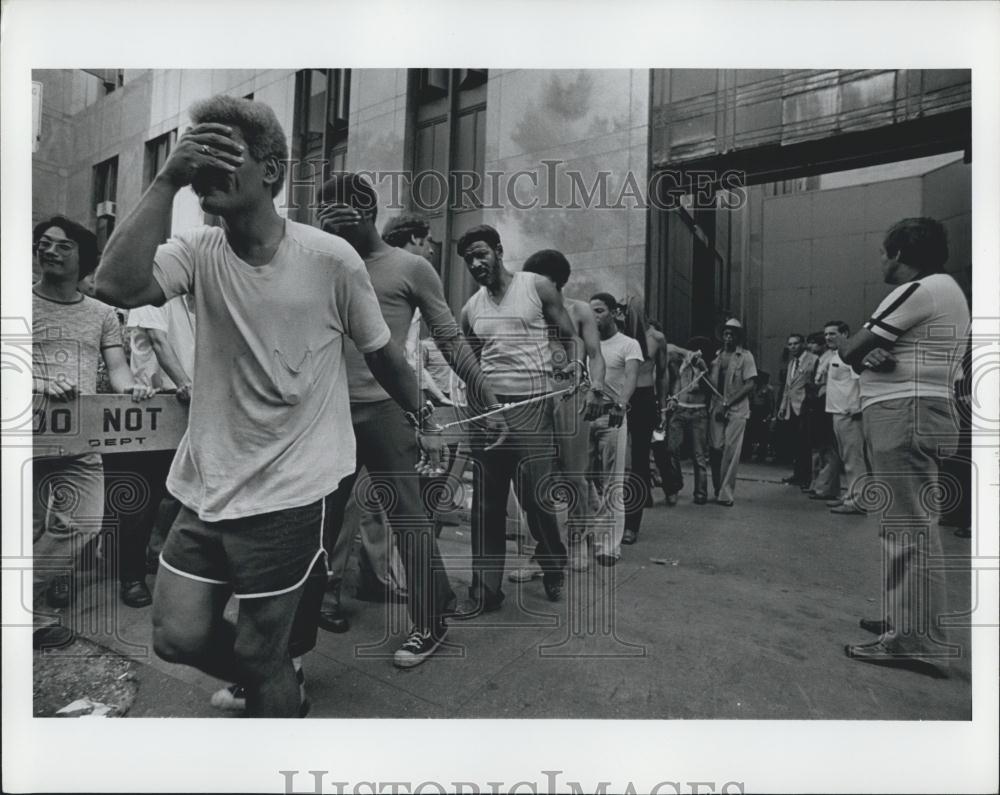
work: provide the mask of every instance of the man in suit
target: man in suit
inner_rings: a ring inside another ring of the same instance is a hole
[[[784,479],[784,483],[797,485],[804,490],[808,489],[811,479],[811,452],[806,423],[806,389],[808,384],[812,383],[818,360],[815,355],[805,350],[805,339],[802,334],[794,333],[789,336],[787,343],[789,358],[786,378],[778,413],[778,419],[783,422],[784,431],[792,441],[794,454],[793,473],[789,478]]]

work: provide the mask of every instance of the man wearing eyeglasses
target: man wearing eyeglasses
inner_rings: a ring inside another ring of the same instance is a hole
[[[32,287],[33,335],[32,343],[33,387],[37,405],[51,401],[72,401],[79,395],[96,394],[98,362],[103,358],[114,392],[129,393],[138,401],[151,397],[156,390],[135,382],[124,354],[120,325],[113,308],[79,292],[79,282],[94,271],[98,263],[97,238],[87,229],[64,217],[58,216],[41,222],[33,229],[33,244],[39,279]],[[64,567],[73,565],[73,540],[78,534],[93,535],[100,531],[104,512],[104,476],[101,455],[92,453],[67,457],[35,457],[33,464],[33,536],[36,567],[35,595],[37,604],[43,593],[50,608],[66,608],[71,600],[71,577],[64,571],[46,579],[44,561]],[[69,627],[49,623],[36,628],[33,639],[36,648],[66,645],[73,638]],[[152,600],[144,582],[134,582],[134,600],[146,605]]]

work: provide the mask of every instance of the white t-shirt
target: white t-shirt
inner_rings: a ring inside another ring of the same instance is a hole
[[[862,371],[860,380],[862,408],[887,400],[914,397],[930,397],[949,398],[953,396],[954,382],[962,378],[961,359],[966,347],[970,324],[970,313],[963,293],[955,280],[947,274],[935,273],[898,286],[880,304],[864,327],[886,342],[897,362],[895,368],[889,372]]]
[[[843,362],[838,352],[834,352],[828,363],[826,382],[826,400],[825,409],[827,413],[852,415],[861,412],[860,395],[860,377],[850,366]]]
[[[195,320],[192,308],[194,302],[192,294],[172,298],[161,307],[145,306],[131,310],[126,325],[131,334],[131,368],[134,375],[162,389],[173,389],[177,386],[160,365],[145,330],[154,329],[164,332],[178,360],[189,378],[193,377],[195,349]]]
[[[362,260],[346,241],[287,219],[284,236],[270,264],[253,268],[233,252],[221,227],[200,227],[173,238],[157,249],[153,274],[168,299],[193,292],[198,316],[192,399],[187,431],[178,448],[167,483],[169,491],[206,521],[221,521],[306,505],[333,491],[343,477],[355,471],[355,446],[344,357],[345,336],[350,338],[362,352],[373,352],[391,339]]]
[[[605,383],[614,398],[620,401],[625,382],[626,361],[634,360],[642,363],[643,359],[641,348],[637,340],[622,333],[618,332],[607,340],[601,339],[601,351],[605,364]]]

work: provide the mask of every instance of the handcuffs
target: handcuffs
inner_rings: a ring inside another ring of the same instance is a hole
[[[602,390],[593,388],[589,377],[589,373],[585,363],[580,360],[572,360],[563,368],[555,372],[553,376],[556,382],[569,380],[575,377],[580,378],[575,388],[565,391],[560,400],[568,400],[578,393],[590,390],[597,396],[605,401],[599,416],[608,415],[608,428],[620,427],[629,408],[613,400]]]
[[[417,435],[417,439],[420,455],[414,468],[419,474],[430,477],[442,475],[447,471],[447,449],[441,450],[441,460],[437,466],[430,466],[428,455],[419,444],[419,436],[424,435],[439,435],[443,433],[443,427],[432,420],[435,405],[428,399],[416,412],[404,411],[404,416]]]

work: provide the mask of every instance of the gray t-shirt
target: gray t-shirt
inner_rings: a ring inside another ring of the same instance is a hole
[[[404,349],[414,312],[418,307],[429,328],[437,328],[450,337],[459,334],[459,329],[444,297],[440,280],[430,263],[421,256],[393,247],[387,250],[375,253],[365,259],[365,264],[384,319],[390,331],[392,340]],[[348,341],[345,348],[351,402],[366,403],[387,400],[390,396],[377,382],[369,369],[362,353]]]
[[[199,227],[169,240],[157,250],[153,274],[168,299],[189,292],[196,298],[196,352],[188,429],[180,444],[167,483],[169,491],[206,521],[220,521],[306,505],[333,491],[343,477],[354,472],[356,450],[349,404],[344,349],[348,337],[364,352],[378,350],[390,339],[362,260],[344,240],[287,219],[285,235],[269,264],[255,268],[236,256],[220,227]]]
[[[33,372],[36,377],[54,380],[60,376],[77,385],[79,394],[96,394],[98,366],[104,349],[123,346],[121,328],[113,308],[91,297],[82,295],[76,301],[65,303],[42,297],[33,291],[32,309],[33,315],[32,357],[33,361]]]

